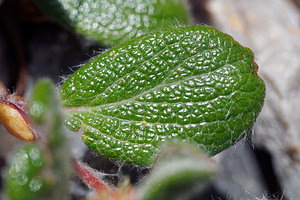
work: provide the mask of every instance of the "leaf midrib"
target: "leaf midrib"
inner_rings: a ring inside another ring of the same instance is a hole
[[[159,83],[154,87],[144,91],[130,98],[135,98],[133,97],[138,96],[142,93],[144,93],[150,91],[158,86],[163,85],[168,79],[172,74],[172,72],[173,72],[183,65],[185,62],[186,61],[190,59],[200,55],[201,54],[218,49],[222,49],[224,47],[217,47],[219,48],[207,49],[201,52],[197,53],[182,60],[181,60],[179,64],[173,67],[173,68],[164,79],[163,81]],[[104,91],[93,97],[90,98],[94,98],[86,104],[92,104],[97,98],[98,97],[105,93],[105,92],[111,88],[116,85],[118,85],[118,82],[126,76],[129,75],[133,74],[133,73],[138,71],[139,67],[146,63],[145,62],[149,61],[153,58],[161,53],[162,52],[158,52],[157,54],[152,57],[152,58],[141,63],[132,71],[129,73],[125,74],[114,82],[104,90]],[[205,73],[210,73],[208,72],[204,72],[202,73],[194,76],[199,76]],[[232,50],[230,49],[232,48],[228,48],[228,51]],[[164,48],[164,49],[160,51],[163,51],[167,48]],[[176,83],[176,81],[174,82],[169,82],[172,83]],[[218,68],[215,69],[218,69],[222,67],[222,66]],[[213,71],[209,71],[211,72],[215,71],[214,69]],[[178,82],[180,81],[179,79]],[[181,80],[183,80],[182,78]],[[227,52],[227,49],[226,50]]]
[[[178,69],[186,60],[203,53],[203,52],[210,51],[216,49],[223,48],[221,47],[217,47],[219,48],[208,49],[199,53],[182,60],[182,62],[173,68],[165,79],[160,83],[159,83],[154,87],[144,91],[128,99],[126,99],[119,101],[108,103],[111,104],[115,104],[119,103],[128,102],[141,96],[147,93],[155,90],[160,87],[174,84],[191,79],[205,75],[207,75],[213,73],[221,68],[229,65],[233,65],[235,63],[240,62],[245,63],[243,59],[240,59],[235,61],[231,63],[227,63],[221,66],[216,68],[212,71],[206,72],[201,73],[194,76],[190,76],[173,82],[169,82],[168,84],[163,85],[168,79],[174,70]],[[75,106],[71,105],[73,106],[65,106],[66,108],[83,107],[92,107],[92,106],[86,105],[79,106]],[[100,94],[99,94],[95,97],[90,97],[92,100],[90,102],[94,101],[99,95],[104,94],[102,93],[108,89],[106,89]],[[128,73],[127,72],[124,76],[120,77],[117,81],[121,79],[125,76],[128,75]],[[93,108],[94,107],[102,105],[109,105],[104,103],[102,104],[93,106]],[[69,99],[77,93],[75,91],[69,98]],[[229,50],[233,48],[228,48],[225,50],[230,52],[231,51]],[[116,83],[116,81],[110,85],[109,88]],[[132,73],[136,70],[134,70],[130,73]],[[85,85],[87,83],[85,83],[81,85]],[[227,56],[228,58],[229,54],[229,52]],[[94,77],[97,75],[95,74],[93,77]],[[87,98],[83,98],[81,99],[85,99]]]

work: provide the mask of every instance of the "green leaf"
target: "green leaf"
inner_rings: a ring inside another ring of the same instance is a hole
[[[36,107],[34,105],[40,105],[37,107],[41,108],[42,112],[39,112],[37,108],[35,111],[40,114],[38,115],[34,112],[30,112],[37,123],[38,127],[40,133],[47,133],[46,137],[47,139],[47,147],[45,148],[49,157],[48,160],[48,167],[51,167],[52,172],[54,176],[53,178],[55,183],[54,186],[53,191],[51,194],[50,199],[60,199],[58,200],[68,199],[69,184],[69,179],[72,169],[70,162],[70,151],[68,142],[66,138],[64,123],[64,119],[62,115],[62,109],[60,106],[60,101],[57,95],[57,92],[55,87],[50,80],[46,79],[41,79],[37,84],[33,92],[32,97],[30,104],[30,108]]]
[[[183,0],[128,0],[124,1],[118,0],[101,0],[97,1],[93,0],[35,0],[42,10],[58,22],[74,30],[83,35],[94,39],[103,44],[110,45],[119,44],[130,39],[155,30],[159,30],[165,27],[177,25],[187,24],[189,20],[189,14],[187,10],[187,6]]]
[[[40,128],[46,129],[48,132],[48,137],[49,143],[53,148],[54,152],[59,145],[64,146],[65,141],[64,137],[66,136],[61,132],[64,132],[64,126],[61,108],[60,105],[60,100],[58,99],[56,90],[54,86],[50,80],[46,79],[41,79],[35,87],[34,92],[33,90],[32,97],[30,103],[30,114],[37,124],[44,126]]]
[[[263,81],[257,74],[258,67],[254,60],[253,52],[249,49],[242,46],[228,35],[207,26],[189,26],[148,34],[109,50],[82,67],[71,76],[61,88],[61,97],[66,108],[68,126],[73,130],[84,129],[83,140],[93,150],[112,159],[143,165],[151,165],[162,143],[171,140],[177,140],[195,144],[199,148],[213,155],[229,147],[246,134],[251,128],[263,105],[265,86]]]
[[[20,149],[13,157],[11,162],[6,171],[5,182],[5,187],[6,195],[12,200],[36,200],[42,199],[57,200],[61,200],[68,199],[69,183],[69,177],[71,172],[70,159],[68,144],[65,138],[64,120],[61,114],[60,102],[57,96],[54,85],[48,79],[43,79],[37,83],[33,91],[30,103],[30,114],[34,122],[36,131],[40,137],[41,142],[37,144],[31,145]]]
[[[19,149],[13,157],[6,173],[5,180],[5,192],[10,200],[37,200],[50,194],[50,189],[49,184],[45,179],[42,172],[45,164],[43,153],[38,145],[32,145]]]
[[[147,178],[144,185],[141,189],[141,199],[150,200],[160,200],[170,199],[187,200],[191,199],[193,195],[198,192],[199,193],[209,182],[215,174],[217,169],[215,163],[210,160],[206,155],[198,151],[192,146],[184,144],[170,144],[163,147],[153,168],[150,177]]]
[[[42,121],[47,120],[47,118],[52,117],[53,119],[53,114],[57,115],[59,111],[58,110],[59,101],[58,100],[57,101],[55,88],[49,79],[41,79],[35,87],[33,92],[31,96],[30,105],[30,114],[33,119],[38,123],[42,123]],[[51,116],[46,116],[49,115]]]

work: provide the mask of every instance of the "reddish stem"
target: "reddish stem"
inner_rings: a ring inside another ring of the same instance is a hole
[[[72,160],[73,166],[77,175],[84,181],[85,181],[85,183],[96,191],[99,192],[105,192],[108,194],[113,196],[115,193],[115,192],[99,179],[95,174],[92,169],[87,166],[79,161],[78,161],[73,158]]]

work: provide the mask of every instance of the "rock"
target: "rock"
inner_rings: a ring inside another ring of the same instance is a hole
[[[289,0],[267,0],[263,1],[257,0],[213,0],[208,2],[207,7],[211,14],[214,26],[231,35],[242,44],[252,49],[256,56],[256,61],[260,67],[259,73],[266,83],[267,90],[264,107],[256,124],[253,141],[256,146],[267,149],[271,153],[276,172],[282,186],[285,195],[291,199],[300,197],[300,184],[299,180],[300,174],[300,136],[299,132],[300,128],[300,62],[299,58],[300,50],[300,16],[299,11]]]

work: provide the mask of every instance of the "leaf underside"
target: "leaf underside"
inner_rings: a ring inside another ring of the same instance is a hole
[[[140,35],[172,25],[187,24],[189,19],[188,9],[183,0],[128,0],[124,1],[116,0],[103,0],[99,1],[91,0],[34,0],[44,12],[63,25],[75,30],[82,35],[92,38],[105,45],[116,45]]]
[[[205,186],[207,186],[217,171],[216,164],[211,160],[202,152],[195,149],[191,145],[181,144],[169,144],[162,147],[162,149],[159,153],[155,164],[141,189],[141,199],[150,200],[163,200],[167,199],[186,200],[192,199],[195,194],[201,192]]]
[[[67,114],[67,124],[73,130],[84,129],[83,140],[93,150],[112,159],[143,165],[148,165],[152,163],[162,143],[171,140],[177,140],[195,144],[199,148],[213,155],[232,145],[249,131],[262,107],[263,103],[265,88],[263,80],[257,75],[258,66],[254,61],[254,56],[251,50],[242,46],[228,35],[207,26],[191,26],[172,29],[146,35],[109,50],[82,67],[69,78],[62,87],[61,94]]]

